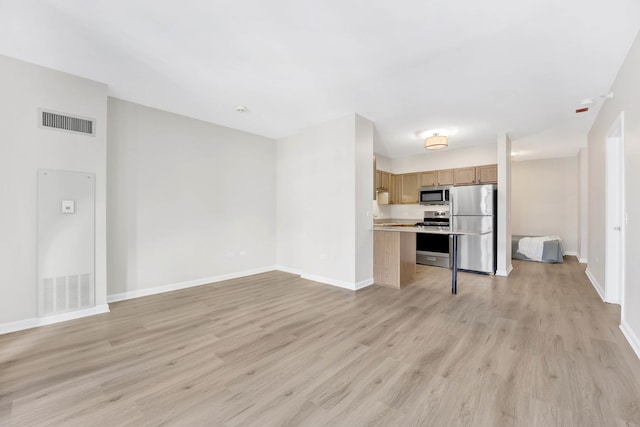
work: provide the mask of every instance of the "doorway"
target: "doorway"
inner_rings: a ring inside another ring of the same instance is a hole
[[[624,115],[622,111],[607,133],[605,147],[606,164],[605,173],[605,189],[606,193],[605,206],[605,251],[605,302],[619,304],[624,308],[625,254],[625,228],[624,187]]]

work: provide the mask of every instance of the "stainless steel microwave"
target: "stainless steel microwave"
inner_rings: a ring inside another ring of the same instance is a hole
[[[419,191],[419,200],[420,204],[425,205],[448,205],[450,200],[450,187],[421,187]]]

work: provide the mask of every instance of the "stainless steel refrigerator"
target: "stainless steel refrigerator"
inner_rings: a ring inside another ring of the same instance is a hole
[[[451,225],[453,231],[489,232],[485,234],[474,236],[459,236],[457,252],[458,268],[466,270],[495,274],[496,270],[497,230],[496,214],[497,210],[497,196],[496,185],[471,185],[473,186],[452,187],[450,195]]]

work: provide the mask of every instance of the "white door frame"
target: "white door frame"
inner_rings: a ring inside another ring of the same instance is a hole
[[[605,194],[605,301],[609,303],[620,304],[624,314],[625,253],[625,190],[624,167],[624,112],[621,112],[612,125],[607,133],[605,147]]]

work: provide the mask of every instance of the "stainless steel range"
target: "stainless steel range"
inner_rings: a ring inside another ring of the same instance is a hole
[[[449,235],[440,235],[416,233],[416,262],[419,264],[437,266],[451,268],[451,239]],[[450,213],[447,209],[441,211],[425,211],[423,222],[414,224],[419,227],[441,230],[450,230]]]

